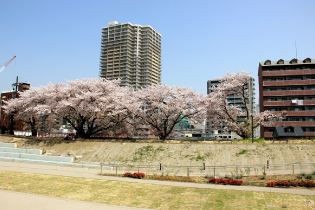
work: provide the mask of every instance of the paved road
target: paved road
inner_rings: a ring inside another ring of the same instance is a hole
[[[163,181],[142,179],[134,179],[122,177],[108,176],[100,176],[100,169],[94,169],[70,167],[62,166],[48,165],[21,163],[6,162],[0,161],[0,170],[13,171],[27,172],[32,173],[47,174],[67,176],[76,177],[81,177],[95,179],[99,179],[119,181],[130,182],[155,184],[158,185],[172,186],[185,187],[198,188],[221,189],[243,190],[247,191],[270,192],[270,188],[264,187],[239,186],[227,185],[201,184],[196,183],[178,182]],[[283,193],[294,194],[315,196],[315,190],[286,189],[288,188],[271,188],[271,192]],[[103,172],[107,172],[105,169]],[[113,171],[107,171],[112,172]]]
[[[94,210],[148,210],[150,209],[130,207],[110,205],[81,201],[65,199],[53,197],[23,193],[10,191],[6,191],[0,190],[0,210],[48,210],[89,210],[87,209]]]

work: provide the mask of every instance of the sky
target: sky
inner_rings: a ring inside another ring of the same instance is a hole
[[[216,0],[110,0],[0,0],[0,65],[2,66],[16,54],[16,58],[0,74],[0,92],[11,90],[17,75],[20,82],[28,82],[33,86],[46,85],[50,82],[54,84],[84,78],[98,78],[100,56],[102,27],[106,27],[109,21],[115,20],[121,23],[129,22],[133,24],[149,25],[156,29],[162,36],[162,84],[181,87],[187,86],[201,94],[207,94],[207,81],[226,75],[225,71],[235,72],[239,69],[251,72],[256,81],[256,100],[258,100],[258,85],[257,72],[259,63],[268,59],[275,61],[281,59],[290,60],[296,57],[296,48],[298,60],[308,58],[315,59],[315,0]]]

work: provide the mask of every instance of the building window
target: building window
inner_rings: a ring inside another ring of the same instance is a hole
[[[266,60],[264,64],[266,65],[270,65],[271,63],[271,61],[270,60]]]
[[[296,64],[297,63],[297,59],[292,59],[290,62],[290,64]]]
[[[277,64],[284,64],[284,60],[282,59],[281,59],[277,61]]]
[[[294,128],[292,127],[286,127],[285,129],[284,127],[284,132],[294,132]]]
[[[311,63],[311,59],[309,58],[307,58],[303,60],[303,63]]]

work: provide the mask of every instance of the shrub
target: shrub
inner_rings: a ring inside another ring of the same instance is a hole
[[[306,177],[304,178],[308,179],[312,179],[313,175],[306,175]]]
[[[237,179],[242,179],[244,177],[243,174],[239,174],[235,176],[235,179],[239,180]]]
[[[125,172],[123,176],[126,177],[133,177],[133,174],[128,172],[126,172],[126,174]]]
[[[304,183],[304,187],[315,187],[315,183],[311,181],[307,181]]]
[[[299,182],[300,181],[291,181],[291,186],[296,186],[294,187],[298,186]]]
[[[274,182],[267,182],[266,186],[268,187],[272,187],[276,186],[276,183]]]
[[[141,179],[141,178],[145,177],[145,174],[143,173],[134,173],[133,176],[135,178]]]
[[[136,178],[140,179],[145,177],[145,173],[137,173],[131,174],[133,173],[126,172],[126,174],[125,172],[123,176],[126,177]]]

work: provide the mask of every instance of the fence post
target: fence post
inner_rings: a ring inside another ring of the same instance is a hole
[[[160,170],[162,170],[161,162],[159,168],[160,166]]]
[[[189,167],[187,167],[187,180],[189,180]]]
[[[266,174],[265,171],[265,164],[264,167],[264,174]]]
[[[117,170],[118,166],[116,164],[116,176],[117,174]]]
[[[216,178],[215,171],[215,165],[214,168],[214,178]]]
[[[292,166],[293,174],[294,176],[294,163]]]
[[[101,180],[102,178],[102,163],[100,163],[101,169]]]
[[[205,168],[205,163],[203,163],[203,170],[207,170]]]

